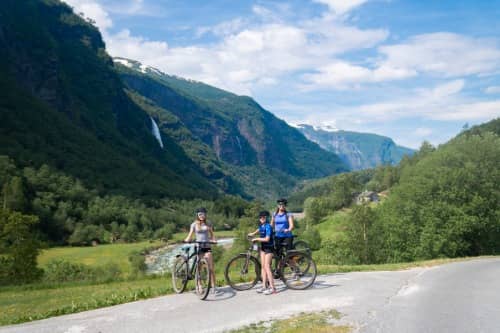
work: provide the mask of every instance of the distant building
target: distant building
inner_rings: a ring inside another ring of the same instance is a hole
[[[379,196],[376,192],[372,191],[365,191],[361,193],[356,197],[356,203],[359,204],[374,202],[379,202]]]

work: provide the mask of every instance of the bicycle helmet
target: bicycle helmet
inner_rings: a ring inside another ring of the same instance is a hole
[[[263,216],[267,217],[266,218],[270,216],[270,215],[268,211],[261,211],[259,214],[259,218]]]
[[[198,208],[197,207],[196,214],[201,213],[205,213],[206,215],[207,211],[206,208],[202,207]]]
[[[286,205],[287,203],[287,199],[285,198],[281,198],[277,200],[278,205],[279,204],[283,204]]]

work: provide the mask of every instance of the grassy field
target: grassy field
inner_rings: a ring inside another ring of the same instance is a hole
[[[90,266],[102,266],[108,263],[112,262],[117,264],[125,275],[129,274],[131,269],[128,257],[131,252],[136,251],[141,251],[146,248],[161,246],[163,243],[159,241],[150,242],[145,240],[145,242],[101,245],[93,247],[59,247],[47,249],[42,251],[38,258],[39,267],[44,268],[51,260],[60,259],[74,263],[83,264]]]
[[[41,286],[31,286],[0,288],[0,325],[11,324],[40,319],[65,314],[72,313],[129,302],[141,299],[172,293],[170,276],[161,278],[145,278],[136,280],[94,285],[63,285],[49,288]]]
[[[83,264],[90,266],[102,266],[111,262],[117,264],[125,275],[129,275],[131,267],[128,258],[130,253],[134,251],[141,251],[150,247],[159,247],[166,244],[158,240],[156,241],[147,241],[135,243],[106,244],[93,247],[57,247],[43,250],[38,257],[38,266],[44,269],[51,260],[60,259],[74,263]],[[227,238],[234,237],[234,231],[219,231],[215,233],[217,238]],[[180,242],[186,237],[187,233],[176,233],[168,243]]]
[[[318,224],[314,226],[319,232],[322,239],[334,239],[340,235],[344,232],[347,221],[348,214],[349,210],[340,210],[331,215],[328,216],[324,219]]]

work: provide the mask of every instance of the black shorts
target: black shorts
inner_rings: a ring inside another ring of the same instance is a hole
[[[201,247],[200,250],[201,253],[205,253],[212,252],[212,249],[209,247]]]
[[[276,237],[275,240],[275,246],[278,253],[280,252],[282,248],[284,248],[288,251],[292,249],[293,245],[293,237]]]
[[[265,253],[272,253],[274,252],[274,248],[270,246],[261,246],[261,251]]]

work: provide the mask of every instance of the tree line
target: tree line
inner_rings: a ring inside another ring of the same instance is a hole
[[[464,133],[437,149],[425,141],[417,153],[411,157],[405,157],[398,166],[384,166],[371,170],[334,176],[315,185],[321,194],[305,200],[304,207],[309,223],[315,223],[342,207],[351,207],[344,232],[338,238],[323,243],[321,258],[325,264],[359,264],[400,262],[445,257],[475,256],[500,253],[500,168],[500,139],[497,133],[473,128],[473,132]],[[369,204],[359,205],[353,204],[354,195],[363,189],[386,192],[387,198],[377,205]]]

